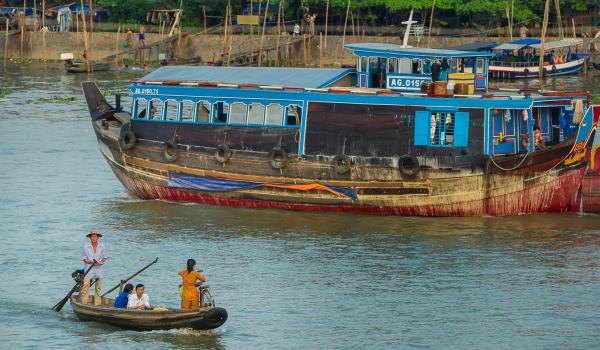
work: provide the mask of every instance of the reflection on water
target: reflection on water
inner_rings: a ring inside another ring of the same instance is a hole
[[[79,85],[86,75],[65,75],[60,65],[0,67],[0,85],[16,91],[0,103],[0,221],[2,244],[0,248],[0,336],[6,348],[80,349],[83,343],[86,348],[119,349],[125,348],[280,349],[414,348],[443,349],[596,349],[600,341],[600,248],[600,226],[597,215],[553,215],[492,218],[411,218],[257,210],[138,200],[127,195],[99,153]],[[106,270],[105,290],[159,256],[159,262],[132,281],[145,284],[152,304],[178,307],[178,270],[184,268],[186,258],[196,258],[211,286],[217,305],[227,308],[230,318],[222,328],[205,333],[186,330],[159,332],[130,332],[91,322],[79,322],[67,305],[59,315],[49,310],[72,286],[70,272],[79,267],[85,233],[94,228],[101,230],[109,257]],[[111,72],[94,75],[103,90],[127,92],[128,82],[142,74],[138,72]],[[591,73],[586,80],[581,76],[548,80],[552,86],[600,92]],[[75,96],[70,104],[38,101],[51,96]],[[536,84],[534,80],[503,84]]]

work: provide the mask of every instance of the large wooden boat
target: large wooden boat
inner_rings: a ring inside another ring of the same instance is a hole
[[[541,48],[541,39],[520,39],[497,46],[491,49],[499,53],[499,57],[490,62],[489,72],[491,77],[496,78],[504,78],[508,79],[517,78],[539,78],[539,52]],[[544,46],[545,55],[543,65],[543,76],[553,76],[569,74],[574,74],[582,70],[586,59],[576,54],[576,47],[584,41],[577,39],[563,39],[557,41],[547,42]]]
[[[187,310],[167,310],[163,311],[118,309],[113,307],[114,300],[109,298],[102,298],[101,305],[96,306],[92,303],[85,304],[81,303],[79,295],[75,295],[70,298],[71,307],[78,318],[84,321],[94,321],[109,324],[121,328],[143,331],[156,330],[163,330],[179,328],[189,328],[201,330],[205,330],[217,328],[227,321],[227,313],[224,308],[212,307],[205,307]]]
[[[590,155],[590,164],[582,183],[581,194],[581,204],[579,210],[588,213],[600,213],[600,133],[596,133],[592,148]],[[600,107],[596,107],[600,111]]]
[[[398,215],[450,216],[511,215],[570,211],[575,206],[600,111],[589,106],[589,94],[536,91],[500,90],[492,92],[488,90],[488,53],[412,48],[380,44],[354,44],[345,46],[357,55],[357,69],[255,68],[227,67],[163,67],[132,84],[133,101],[131,112],[121,112],[120,103],[112,107],[92,82],[83,83],[83,87],[101,153],[125,188],[139,198],[246,207]],[[433,76],[424,69],[426,61],[450,60],[450,67],[457,67],[459,61],[471,60],[473,69],[469,72],[452,71],[447,75],[463,94],[455,94],[442,82],[431,83]],[[560,118],[579,110],[575,132],[571,136],[557,126]],[[534,143],[534,125],[539,125],[547,146],[537,150]]]

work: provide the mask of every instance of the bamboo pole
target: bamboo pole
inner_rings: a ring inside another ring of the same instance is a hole
[[[88,55],[86,59],[85,59],[87,71],[89,73],[91,73],[91,63],[89,59],[88,44],[87,29],[85,17],[83,9],[84,7],[84,0],[80,0],[81,4],[81,8],[80,12],[82,19],[83,33],[84,49]]]
[[[549,8],[550,0],[546,0],[545,5],[542,32],[540,49],[539,56],[540,54],[539,65],[539,73],[540,85],[543,90],[543,71],[544,53],[545,37],[547,29],[549,12]]]
[[[258,61],[258,66],[262,66],[262,57],[264,42],[265,32],[266,22],[268,15],[269,6],[270,0],[267,0],[263,24],[261,37],[260,42],[259,54]]]
[[[352,32],[352,36],[355,37],[355,25],[353,11],[350,11],[351,20]]]
[[[253,50],[254,48],[254,41],[253,43],[254,38],[253,33],[254,27],[251,23],[249,31],[249,38],[250,42],[249,49],[249,56],[248,60],[250,65],[252,65],[254,58]],[[250,15],[253,16],[253,0],[250,0]]]
[[[325,24],[325,33],[324,44],[324,48],[328,47],[327,46],[328,27],[329,8],[329,4],[330,0],[327,0],[326,5]]]
[[[320,44],[319,46],[320,50],[319,55],[319,67],[322,68],[324,64],[323,49],[323,37],[322,33],[319,33]]]
[[[178,26],[178,36],[177,47],[181,46],[180,45],[182,33],[182,19],[183,13],[182,6],[183,0],[180,0],[180,4],[177,18],[178,18],[177,24]]]
[[[232,8],[233,7],[229,6],[229,32],[230,30],[229,37],[229,45],[227,59],[227,66],[229,66],[230,65],[232,48],[233,35],[232,30]]]
[[[276,50],[275,55],[276,53],[275,61],[275,65],[278,67],[280,65],[279,58],[280,36],[281,38],[281,29],[280,24],[281,26],[281,5],[282,1],[280,0],[279,3],[278,11],[277,24],[277,31],[278,31],[277,35],[276,46]]]
[[[508,4],[507,4],[505,9],[508,22],[507,28],[509,32],[509,37],[512,42],[513,39],[513,33],[511,21],[510,14],[510,10]]]
[[[6,63],[8,54],[8,45],[9,35],[8,36],[9,29],[9,22],[7,19],[6,24],[5,33],[4,52],[4,63]]]
[[[20,59],[24,58],[23,57],[23,43],[24,39],[25,21],[26,1],[27,0],[23,0],[23,10],[21,15],[19,16],[20,20],[20,27],[21,31],[20,40]]]
[[[34,18],[33,22],[33,26],[32,31],[34,32],[38,31],[35,29],[37,28],[36,24],[37,20],[37,2],[38,1],[34,0],[33,5],[34,6],[33,13],[33,18]]]
[[[93,25],[93,6],[92,1],[94,0],[89,0],[89,6],[90,26],[90,30],[89,32],[91,36],[93,33],[94,26]],[[83,5],[82,7],[82,12],[83,10]]]
[[[435,5],[436,0],[433,0],[432,2],[432,6],[429,23],[428,42],[428,48],[432,47],[431,46],[431,35],[433,19],[434,15]]]
[[[79,35],[80,35],[79,24],[79,15],[77,15],[75,19],[76,19],[76,52],[79,53],[79,44],[80,40]]]
[[[575,25],[574,18],[572,18],[572,22],[573,34],[573,38],[576,39],[576,29]]]
[[[46,55],[46,45],[45,36],[46,32],[45,25],[45,7],[46,1],[44,0],[42,2],[42,27],[43,31],[42,31],[43,51],[43,60],[44,62],[47,60]]]
[[[558,26],[559,36],[562,39],[564,39],[564,31],[563,26],[561,13],[560,6],[560,0],[554,0],[555,9],[556,13]]]
[[[224,25],[223,47],[222,53],[223,51],[222,60],[224,60],[225,59],[225,55],[227,47],[227,38],[228,22],[229,10],[230,2],[228,2],[228,4],[226,8],[225,18]]]
[[[350,0],[348,0],[346,14],[344,24],[343,36],[342,45],[342,49],[345,44],[346,30],[347,26],[347,22],[349,14],[350,6]]]
[[[206,10],[204,5],[203,8],[203,16],[204,32],[205,36],[207,33],[207,27],[206,14]]]
[[[115,67],[117,67],[118,69],[119,63],[119,36],[121,28],[120,24],[118,27],[116,38],[116,48]]]

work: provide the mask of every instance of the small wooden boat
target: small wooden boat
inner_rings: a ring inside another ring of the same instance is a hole
[[[67,72],[72,73],[83,73],[87,72],[87,69],[85,61],[79,61],[65,60],[65,68]],[[104,61],[92,61],[92,68],[91,66],[92,71],[106,71],[110,69],[110,62]]]
[[[225,308],[215,307],[203,307],[187,310],[178,309],[161,311],[147,310],[137,310],[119,309],[113,307],[114,299],[106,298],[102,298],[102,304],[96,307],[93,302],[86,304],[80,303],[80,296],[76,295],[70,297],[70,303],[73,310],[80,320],[85,321],[94,321],[109,324],[121,328],[142,331],[175,329],[178,328],[190,328],[198,330],[206,330],[218,328],[226,322],[228,316]]]

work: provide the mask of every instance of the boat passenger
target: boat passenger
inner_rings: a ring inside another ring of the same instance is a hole
[[[443,58],[441,65],[440,76],[440,81],[446,81],[448,80],[448,76],[450,72],[450,66],[448,62],[447,58]]]
[[[534,127],[534,144],[535,150],[539,150],[544,148],[545,147],[545,143],[544,136],[542,135],[540,127],[536,124]]]
[[[98,241],[102,235],[97,230],[93,230],[85,236],[90,239],[90,243],[86,244],[83,249],[83,261],[85,265],[84,271],[90,270],[84,279],[81,291],[81,303],[86,304],[88,303],[89,288],[93,278],[95,281],[95,291],[94,304],[100,304],[101,300],[100,296],[103,279],[103,266],[107,258],[104,246]]]
[[[178,272],[182,279],[183,285],[181,295],[182,300],[181,303],[181,309],[188,309],[195,308],[199,306],[199,295],[198,290],[196,286],[196,281],[200,281],[202,283],[206,282],[206,278],[201,274],[195,270],[196,262],[194,259],[188,259],[186,269]]]
[[[431,71],[432,81],[435,82],[439,80],[440,75],[440,71],[441,67],[439,62],[438,61],[434,61],[431,66]]]
[[[148,295],[144,293],[145,288],[143,284],[137,284],[135,288],[136,292],[129,295],[128,300],[127,309],[142,310],[152,310],[152,307],[150,306],[149,299]]]
[[[521,136],[521,147],[522,145],[521,152],[523,153],[527,153],[529,150],[530,145],[529,144],[529,134],[527,133],[522,133]]]
[[[127,308],[129,295],[132,293],[133,289],[133,285],[128,283],[129,284],[126,284],[122,292],[116,298],[114,303],[114,307],[117,308],[123,309]]]

